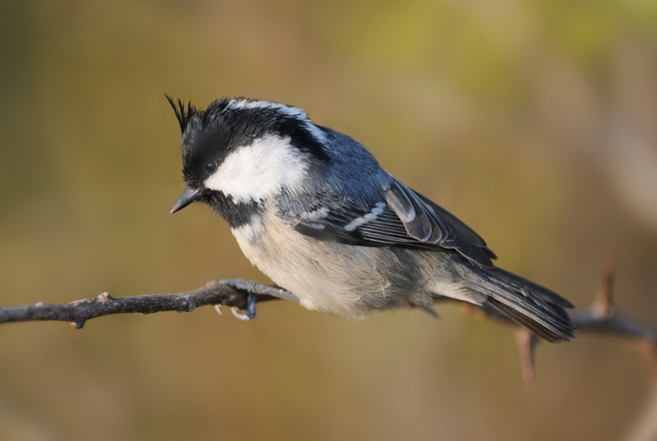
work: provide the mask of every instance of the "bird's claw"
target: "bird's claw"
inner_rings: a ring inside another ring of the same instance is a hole
[[[233,313],[239,320],[251,320],[255,318],[256,312],[256,299],[258,294],[296,302],[300,302],[299,298],[293,294],[281,288],[264,285],[251,281],[246,281],[242,279],[219,280],[219,283],[243,292],[247,294],[245,310],[235,307],[231,308]],[[217,311],[221,314],[220,310]]]
[[[250,292],[247,296],[247,304],[245,310],[235,307],[231,308],[233,315],[237,318],[241,320],[248,321],[254,319],[256,315],[256,294]]]

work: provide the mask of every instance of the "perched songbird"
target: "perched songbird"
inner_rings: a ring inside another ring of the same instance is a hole
[[[480,236],[452,214],[419,193],[411,189],[380,167],[375,158],[358,142],[346,135],[313,123],[301,109],[274,102],[241,98],[218,100],[202,110],[167,97],[174,108],[182,133],[183,174],[187,188],[171,210],[175,212],[196,201],[209,205],[226,220],[246,257],[278,285],[293,294],[308,309],[334,314],[360,316],[374,310],[420,306],[432,312],[431,301],[440,295],[479,305],[491,306],[544,339],[551,341],[567,340],[573,336],[574,327],[564,308],[571,308],[573,304],[552,291],[497,267],[490,261],[496,257]]]

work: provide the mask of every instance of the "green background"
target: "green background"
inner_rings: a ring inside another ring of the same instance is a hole
[[[223,96],[250,96],[301,106],[317,122],[348,134],[365,144],[391,173],[450,210],[479,232],[500,257],[498,264],[552,288],[583,308],[591,302],[609,259],[619,262],[618,306],[646,324],[657,325],[657,3],[651,0],[573,0],[243,1],[0,1],[0,305],[60,303],[109,291],[114,296],[187,291],[214,279],[240,277],[268,282],[242,255],[223,220],[199,205],[172,216],[167,213],[182,190],[178,125],[163,93],[204,106]],[[650,397],[650,378],[642,360],[630,346],[585,335],[570,344],[539,346],[537,391],[529,394],[523,387],[514,336],[510,328],[477,319],[453,306],[440,306],[440,322],[417,310],[375,314],[365,321],[331,317],[282,302],[261,305],[257,320],[246,323],[204,307],[191,314],[128,315],[95,319],[79,332],[62,323],[13,324],[0,326],[0,440],[172,440],[176,439],[449,440],[618,440],[629,434]]]

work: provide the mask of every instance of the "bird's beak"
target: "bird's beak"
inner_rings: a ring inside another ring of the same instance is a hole
[[[196,200],[200,193],[198,189],[187,188],[178,199],[173,206],[170,212],[172,214],[184,208],[192,203]]]

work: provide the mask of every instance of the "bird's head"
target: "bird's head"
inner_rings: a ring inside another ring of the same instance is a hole
[[[283,191],[287,191],[293,194],[300,189],[311,168],[329,160],[324,148],[327,135],[324,129],[314,124],[301,109],[274,102],[242,98],[217,100],[201,111],[190,104],[185,104],[167,97],[175,112],[182,132],[183,175],[187,188],[174,205],[171,212],[175,212],[196,201],[205,202],[217,208],[213,201],[229,200],[231,204],[259,204]]]

